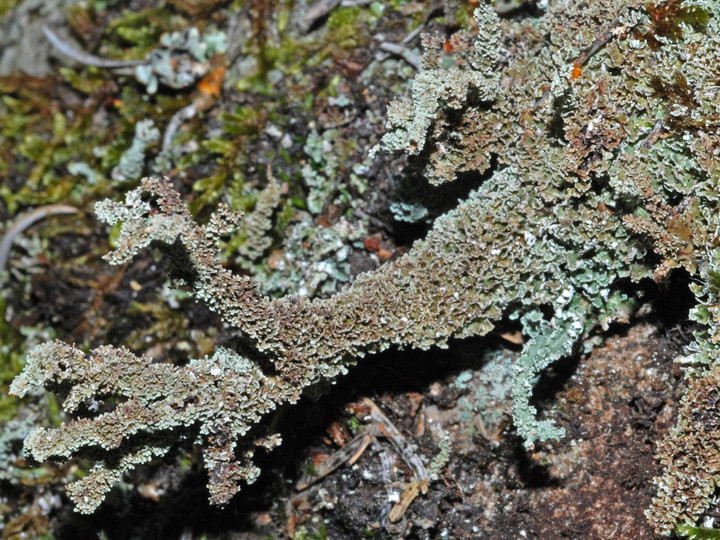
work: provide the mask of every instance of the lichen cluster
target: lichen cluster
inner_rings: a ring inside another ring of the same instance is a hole
[[[720,464],[717,459],[720,454],[720,417],[717,410],[717,404],[720,397],[720,375],[717,364],[709,372],[691,381],[682,402],[677,422],[670,436],[658,444],[658,455],[665,469],[663,475],[655,480],[658,487],[658,494],[647,514],[661,532],[669,530],[679,523],[695,523],[701,515],[720,483]]]
[[[659,532],[668,533],[678,520],[695,521],[707,504],[718,477],[717,452],[701,445],[708,422],[694,417],[696,399],[717,392],[719,303],[714,301],[720,267],[718,201],[720,104],[720,4],[709,0],[599,0],[592,2],[550,2],[541,18],[501,19],[485,4],[476,11],[474,27],[449,37],[426,36],[426,51],[410,97],[389,107],[388,131],[375,151],[404,152],[423,165],[427,178],[435,184],[453,181],[459,173],[472,172],[483,182],[452,210],[436,220],[429,233],[404,256],[358,278],[347,288],[324,300],[292,295],[270,300],[251,277],[234,275],[220,264],[217,241],[238,225],[239,216],[222,205],[205,226],[197,225],[168,180],[147,178],[120,203],[99,203],[97,215],[109,224],[122,223],[121,235],[108,261],[122,264],[153,242],[167,245],[172,255],[188,262],[178,270],[189,289],[243,337],[243,351],[224,348],[209,357],[178,367],[137,357],[123,348],[102,347],[88,354],[58,342],[36,348],[11,390],[20,396],[39,386],[57,390],[67,410],[80,414],[57,428],[36,430],[25,445],[38,460],[91,451],[98,465],[69,489],[79,511],[92,512],[124,471],[167,451],[177,439],[203,439],[212,502],[223,503],[259,472],[251,461],[255,446],[269,447],[279,441],[256,431],[258,420],[281,404],[295,402],[309,385],[341,375],[362,356],[394,345],[424,348],[447,345],[448,339],[487,334],[502,317],[520,321],[527,340],[513,366],[514,424],[527,445],[564,436],[563,428],[539,417],[529,401],[536,376],[551,363],[591,344],[594,331],[627,318],[635,305],[628,286],[644,278],[664,279],[673,268],[683,267],[703,283],[695,291],[701,304],[693,316],[707,328],[697,336],[696,372],[677,428],[659,448],[668,471],[649,517]],[[704,465],[682,470],[678,463]]]

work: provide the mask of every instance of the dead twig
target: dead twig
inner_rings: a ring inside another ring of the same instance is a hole
[[[386,437],[394,447],[412,471],[416,481],[421,486],[422,494],[427,493],[427,487],[428,475],[425,466],[420,458],[407,440],[370,398],[364,398],[360,403],[369,408],[371,418],[376,424],[382,435]]]
[[[306,31],[311,28],[318,20],[327,15],[335,8],[338,6],[348,7],[370,5],[375,0],[320,0],[309,7],[302,19],[302,24]]]
[[[50,42],[58,51],[84,65],[108,69],[120,69],[133,67],[141,65],[145,65],[149,63],[147,59],[137,60],[115,60],[98,57],[81,50],[77,49],[63,40],[47,26],[43,24],[42,31]]]
[[[410,65],[417,70],[419,70],[421,60],[419,55],[413,53],[413,52],[403,45],[385,41],[378,44],[378,48],[390,54],[399,56],[405,60]]]
[[[355,438],[345,446],[314,467],[314,473],[302,476],[296,484],[296,489],[302,491],[325,476],[331,473],[344,463],[348,461],[351,465],[356,462],[365,450],[372,439],[371,435],[367,433],[363,433]]]
[[[341,0],[319,0],[310,7],[302,18],[302,22],[305,28],[309,29],[313,26],[315,22],[329,13],[337,6],[341,3]]]
[[[373,424],[369,426],[367,431],[355,437],[352,441],[316,466],[312,474],[303,476],[296,484],[296,489],[303,490],[336,469],[346,461],[352,466],[365,451],[369,444],[378,445],[377,437],[385,437],[412,471],[414,477],[406,486],[399,499],[391,509],[387,519],[394,523],[401,519],[414,499],[421,493],[427,494],[429,480],[425,466],[408,441],[371,399],[365,398],[355,406],[363,411],[368,411]],[[392,458],[388,453],[381,448],[379,452],[382,468],[382,480],[387,484],[391,484]]]
[[[169,150],[172,143],[172,140],[175,134],[185,121],[192,119],[198,112],[194,103],[191,104],[177,111],[172,117],[166,128],[163,138],[162,151],[166,151]]]
[[[354,454],[349,458],[348,463],[349,465],[353,466],[365,451],[373,438],[371,435],[366,433],[362,437],[362,442],[360,446]]]
[[[629,29],[628,25],[621,23],[619,19],[615,19],[604,31],[600,33],[594,41],[587,47],[583,49],[577,57],[570,62],[572,66],[572,70],[567,79],[571,81],[581,76],[582,72],[582,66],[603,47],[614,38],[624,36]],[[551,92],[549,88],[535,104],[535,110],[544,106]]]
[[[40,220],[52,215],[73,214],[81,212],[76,208],[68,205],[54,204],[37,208],[29,212],[20,215],[4,234],[0,243],[0,272],[3,271],[8,260],[10,251],[16,237],[35,223]]]
[[[575,66],[580,67],[586,63],[593,55],[614,38],[622,36],[626,34],[628,29],[627,25],[621,23],[619,19],[615,19],[606,30],[605,30],[594,40],[592,44],[585,48],[581,52],[571,63]]]
[[[412,66],[419,71],[420,65],[420,57],[411,53],[405,46],[417,37],[422,31],[424,28],[425,22],[411,32],[398,44],[387,42],[380,42],[379,47],[383,52],[376,53],[375,58],[378,62],[383,62],[393,54],[399,55],[404,59]]]
[[[657,120],[652,130],[648,136],[644,139],[640,145],[641,148],[649,148],[653,146],[661,136],[665,128],[662,120]]]
[[[413,501],[421,493],[427,493],[427,480],[420,482],[414,479],[400,496],[400,501],[393,506],[388,516],[390,522],[394,523],[401,519]]]

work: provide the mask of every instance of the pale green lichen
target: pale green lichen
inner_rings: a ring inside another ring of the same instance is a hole
[[[717,403],[720,393],[720,364],[714,363],[711,370],[692,380],[682,401],[678,419],[669,436],[658,443],[657,452],[664,467],[664,474],[654,480],[659,490],[646,514],[659,531],[667,534],[679,523],[694,524],[703,513],[720,483],[720,467],[717,460],[720,455],[720,417],[717,410]]]
[[[429,212],[427,208],[417,203],[408,203],[400,201],[395,201],[390,204],[390,209],[395,219],[399,221],[414,223],[425,221],[429,218]]]
[[[135,67],[135,74],[138,81],[146,85],[148,94],[156,94],[159,83],[176,89],[189,87],[207,73],[209,69],[208,59],[213,55],[224,53],[227,47],[225,33],[217,31],[209,32],[202,36],[197,28],[192,27],[182,32],[175,32],[163,34],[161,38],[161,47],[153,50],[147,57],[147,63]]]
[[[307,297],[327,296],[340,290],[342,286],[350,281],[351,274],[350,257],[353,247],[359,245],[366,232],[364,225],[359,221],[349,219],[343,216],[328,227],[315,224],[305,219],[291,225],[288,229],[271,268],[261,269],[256,275],[263,293],[274,296],[281,294],[292,293]]]
[[[313,129],[308,135],[303,149],[310,159],[301,169],[303,179],[308,191],[306,201],[308,209],[313,215],[317,215],[326,210],[330,204],[345,204],[349,202],[345,189],[338,185],[338,180],[344,166],[344,159],[354,148],[355,142],[351,139],[347,139],[340,136],[340,130],[335,128],[324,130],[321,134]],[[363,178],[364,165],[358,164],[350,175],[349,182],[351,186],[361,192],[365,188]]]
[[[263,254],[272,244],[271,230],[273,225],[272,216],[279,207],[281,200],[281,188],[271,175],[268,184],[258,195],[254,209],[239,223],[238,229],[227,247],[228,251],[237,254],[237,261],[243,268],[260,258]]]
[[[497,69],[500,58],[500,34],[499,19],[490,6],[482,4],[475,12],[475,19],[479,26],[479,37],[462,32],[452,36],[459,54],[449,58],[442,54],[443,39],[440,35],[425,36],[424,45],[427,51],[423,58],[422,69],[414,79],[412,94],[412,100],[395,101],[388,109],[388,126],[391,130],[382,137],[382,144],[372,151],[376,152],[381,148],[391,151],[406,151],[411,154],[418,154],[423,151],[431,126],[450,110],[460,110],[467,103],[469,92],[474,92],[481,101],[490,101],[497,95],[498,74]],[[428,177],[432,183],[439,183],[449,179],[454,172],[444,169]],[[463,48],[460,44],[472,40],[473,47]]]
[[[449,432],[445,430],[441,430],[439,434],[438,447],[438,452],[429,463],[427,467],[427,474],[428,480],[432,482],[440,479],[441,472],[448,464],[452,450],[452,438]]]
[[[541,371],[554,362],[572,354],[575,345],[586,330],[585,311],[580,305],[574,307],[559,313],[549,321],[544,320],[543,315],[538,311],[532,311],[522,316],[523,332],[531,338],[524,346],[522,354],[516,361],[514,365],[513,390],[513,418],[518,433],[525,441],[526,446],[531,447],[534,441],[544,441],[563,437],[565,432],[547,420],[537,421],[537,410],[530,403],[535,380]]]
[[[20,419],[13,419],[5,423],[0,437],[0,480],[14,483],[18,483],[19,479],[16,475],[17,471],[17,465],[21,458],[21,454],[22,442],[35,427],[36,418],[30,416]]]
[[[73,162],[68,164],[68,171],[70,174],[82,176],[85,178],[86,182],[92,185],[96,184],[98,181],[98,173],[93,169],[85,162]]]
[[[310,158],[310,162],[303,167],[302,173],[305,183],[309,190],[307,198],[308,209],[314,214],[319,214],[327,202],[334,183],[334,178],[338,171],[338,164],[335,155],[331,150],[333,132],[326,132],[328,138],[320,137],[316,131],[312,130],[308,135],[304,148],[303,148]]]
[[[431,183],[448,182],[467,170],[485,178],[455,209],[436,219],[429,233],[402,257],[356,279],[350,286],[325,299],[288,295],[273,300],[262,295],[255,279],[233,274],[219,263],[217,239],[238,225],[239,216],[222,205],[204,228],[196,223],[168,181],[148,177],[120,203],[98,204],[98,216],[109,223],[122,222],[122,232],[109,261],[123,264],[154,240],[174,247],[187,258],[181,273],[191,291],[243,337],[243,354],[226,348],[181,367],[152,363],[121,348],[102,347],[89,355],[59,342],[38,347],[11,389],[19,396],[36,387],[61,388],[65,408],[83,414],[58,428],[37,430],[25,444],[37,459],[70,456],[88,446],[97,450],[98,466],[81,485],[88,487],[79,508],[86,512],[98,505],[118,474],[170,446],[174,440],[203,439],[212,502],[224,503],[239,489],[238,482],[256,479],[258,470],[250,463],[254,446],[269,447],[278,441],[253,432],[261,417],[284,403],[294,403],[306,387],[341,375],[362,356],[394,346],[445,347],[450,339],[487,334],[502,317],[521,321],[527,340],[513,367],[512,395],[514,424],[527,445],[562,436],[562,426],[539,415],[529,402],[535,378],[549,364],[593,343],[585,338],[615,321],[627,320],[635,301],[623,292],[646,276],[662,281],[672,268],[683,267],[700,281],[694,291],[701,302],[692,316],[706,328],[698,336],[695,378],[684,404],[694,403],[704,391],[716,392],[715,374],[720,344],[718,180],[720,176],[720,102],[716,96],[720,71],[720,4],[705,0],[679,1],[601,0],[593,2],[550,3],[538,19],[499,20],[486,5],[475,14],[481,40],[466,30],[448,38],[453,53],[443,57],[442,38],[432,35],[410,99],[391,106],[382,149],[408,153],[423,164]],[[697,419],[682,420],[660,448],[667,470],[649,516],[658,532],[668,533],[678,520],[696,521],[718,479],[718,449],[700,449]],[[305,148],[316,167],[325,161],[319,136]],[[128,398],[112,409],[108,397]],[[702,467],[673,468],[677,460]],[[674,449],[691,448],[686,456]]]
[[[509,350],[500,348],[483,351],[482,360],[482,365],[479,370],[468,370],[461,372],[453,383],[453,387],[464,393],[457,401],[457,409],[460,414],[460,422],[462,432],[480,436],[490,440],[506,424],[505,420],[512,415],[512,404],[514,380],[514,364],[520,354]],[[466,451],[461,448],[460,452]]]
[[[117,166],[112,171],[111,175],[114,181],[121,182],[138,179],[141,175],[145,164],[145,153],[148,146],[160,139],[160,133],[152,119],[146,119],[138,122],[135,127],[135,135],[130,146],[122,155]]]

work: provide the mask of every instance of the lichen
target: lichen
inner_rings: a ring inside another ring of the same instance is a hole
[[[131,146],[121,155],[118,165],[112,170],[112,178],[116,181],[121,182],[138,179],[141,175],[145,164],[145,154],[146,148],[160,138],[160,133],[151,119],[147,119],[137,123],[135,127],[135,134]]]
[[[273,296],[280,294],[293,293],[306,297],[327,296],[336,292],[351,279],[350,256],[353,245],[358,243],[366,232],[362,223],[356,220],[350,220],[344,216],[329,226],[317,225],[306,219],[292,224],[287,228],[282,245],[271,255],[269,267],[259,269],[256,275],[263,293]]]
[[[155,49],[148,54],[146,64],[135,67],[135,75],[138,81],[146,85],[148,94],[155,94],[160,83],[176,89],[182,89],[190,86],[205,75],[210,67],[207,61],[212,55],[225,53],[226,49],[226,37],[224,33],[216,31],[207,33],[202,38],[197,28],[191,27],[182,32],[175,32],[163,34],[160,39],[161,47]]]
[[[91,448],[98,465],[69,489],[79,511],[92,512],[122,473],[169,450],[178,439],[203,442],[211,502],[223,504],[260,473],[251,460],[256,447],[270,448],[280,441],[260,430],[261,418],[283,404],[296,402],[307,387],[340,376],[364,356],[392,347],[446,347],[450,339],[488,334],[501,319],[520,321],[525,337],[522,353],[513,363],[512,399],[514,425],[527,446],[565,436],[562,424],[542,416],[529,402],[536,378],[548,365],[591,345],[597,331],[627,320],[634,307],[633,286],[646,277],[662,282],[673,268],[683,268],[699,282],[693,287],[699,303],[692,316],[704,328],[698,333],[693,371],[678,426],[658,448],[667,473],[657,481],[662,490],[648,515],[658,532],[669,533],[679,520],[697,521],[717,483],[718,447],[706,442],[716,436],[710,402],[718,387],[717,365],[720,340],[720,269],[718,200],[720,104],[717,99],[720,59],[720,4],[707,0],[665,1],[601,0],[593,2],[550,3],[538,18],[501,19],[484,3],[475,13],[476,27],[445,38],[433,33],[424,39],[426,50],[410,96],[389,106],[387,132],[375,152],[407,153],[433,184],[452,182],[462,173],[472,173],[479,183],[458,206],[436,219],[428,233],[408,253],[357,279],[330,297],[312,299],[300,294],[268,298],[254,278],[234,274],[222,265],[218,240],[242,223],[240,214],[221,204],[204,227],[196,223],[169,181],[148,177],[126,195],[124,203],[106,201],[97,205],[98,218],[122,228],[114,250],[107,258],[113,264],[125,263],[153,242],[167,246],[188,289],[242,338],[242,349],[218,348],[216,354],[178,366],[138,357],[125,349],[105,346],[88,353],[56,341],[36,348],[11,390],[19,396],[39,387],[58,390],[65,409],[77,414],[58,428],[40,428],[28,437],[25,445],[37,460],[71,456]],[[331,130],[311,136],[304,147],[311,160],[304,176],[312,197],[310,211],[319,213],[331,192],[325,188],[340,167],[322,153]],[[270,203],[258,219],[258,235],[266,232]]]
[[[238,263],[242,266],[247,266],[261,257],[266,250],[272,245],[272,237],[271,233],[273,225],[272,216],[279,206],[281,201],[281,189],[276,180],[270,175],[268,185],[258,194],[255,208],[241,221],[237,232],[226,248],[228,252],[236,254]]]
[[[701,515],[720,482],[720,468],[717,463],[720,452],[720,420],[716,405],[720,392],[720,365],[715,364],[711,370],[691,381],[682,402],[677,422],[670,436],[659,443],[657,449],[658,456],[665,469],[663,475],[655,480],[659,491],[646,515],[656,524],[658,532],[668,533],[679,523],[694,524]]]
[[[495,99],[497,91],[497,68],[500,58],[499,19],[489,5],[482,4],[475,12],[475,19],[479,27],[478,37],[462,31],[454,34],[450,40],[451,47],[458,52],[451,57],[442,54],[442,45],[445,40],[439,35],[426,35],[423,42],[426,52],[423,58],[422,69],[413,82],[412,100],[394,101],[388,109],[388,133],[383,136],[381,145],[372,150],[406,151],[413,156],[423,151],[431,126],[444,123],[446,113],[463,108],[472,92],[475,99],[487,102]],[[456,170],[446,162],[428,171],[428,179],[434,183],[441,183],[452,178]]]

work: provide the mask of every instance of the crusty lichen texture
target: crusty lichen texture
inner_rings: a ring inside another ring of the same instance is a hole
[[[551,2],[542,17],[501,21],[487,4],[476,10],[474,29],[452,35],[446,48],[438,35],[424,38],[427,50],[411,96],[389,108],[388,130],[377,150],[408,153],[424,163],[429,181],[447,183],[466,170],[484,174],[487,179],[453,210],[437,219],[428,235],[401,258],[359,278],[343,291],[325,300],[291,296],[269,300],[251,278],[233,274],[219,264],[216,241],[235,226],[239,217],[222,206],[205,227],[196,224],[168,180],[147,178],[120,203],[100,202],[97,216],[111,224],[122,222],[122,232],[109,262],[123,263],[154,241],[174,246],[190,262],[184,279],[194,294],[246,339],[243,353],[227,349],[180,367],[150,362],[121,348],[102,347],[87,354],[59,342],[37,348],[11,389],[19,396],[38,386],[58,390],[67,410],[83,413],[57,428],[36,430],[25,446],[39,460],[73,455],[86,449],[100,450],[97,467],[69,489],[79,511],[92,512],[124,471],[168,450],[177,439],[202,437],[212,502],[226,503],[238,489],[240,480],[253,481],[259,473],[251,461],[254,446],[272,446],[279,441],[256,430],[257,421],[281,404],[296,401],[308,385],[337,377],[364,355],[395,345],[417,347],[445,346],[449,339],[489,333],[501,317],[520,320],[527,339],[513,370],[514,422],[527,445],[563,436],[561,427],[540,418],[529,402],[534,379],[547,365],[591,343],[592,331],[627,317],[633,306],[630,284],[648,276],[661,281],[672,268],[683,267],[705,282],[718,270],[720,147],[720,4],[706,0],[649,2],[635,0],[598,0],[591,2]],[[649,515],[659,532],[669,533],[676,519],[697,520],[711,490],[695,491],[697,500],[691,505],[674,496],[689,482],[662,482],[664,493]],[[717,360],[717,307],[706,302],[696,313],[709,330],[699,337],[697,361],[712,366]],[[720,466],[715,469],[692,482],[715,482]],[[681,421],[676,438],[696,424]],[[106,405],[107,399],[123,397],[114,409]],[[713,295],[698,286],[700,301]]]

